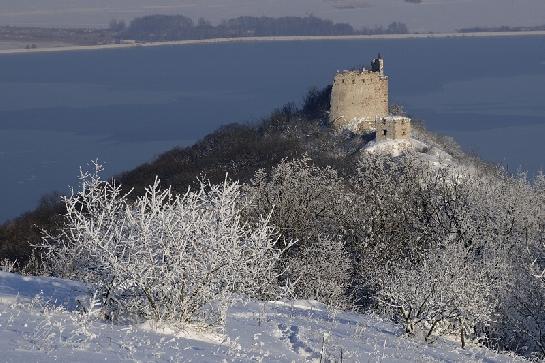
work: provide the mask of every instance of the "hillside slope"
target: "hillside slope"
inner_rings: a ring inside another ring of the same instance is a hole
[[[150,322],[135,326],[106,323],[91,315],[77,312],[75,300],[83,301],[84,285],[70,281],[50,278],[34,278],[0,272],[0,347],[3,362],[33,361],[38,362],[88,362],[103,361],[130,362],[135,361],[158,362],[209,362],[222,361],[245,362],[295,362],[310,361],[347,362],[510,362],[522,360],[475,347],[463,350],[454,342],[440,341],[427,345],[401,336],[400,330],[393,325],[374,316],[328,310],[324,305],[310,301],[272,302],[264,303],[253,302],[237,303],[229,311],[224,332],[213,332],[195,328],[177,329],[157,326]]]

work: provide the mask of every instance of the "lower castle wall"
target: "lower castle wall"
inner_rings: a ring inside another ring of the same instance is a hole
[[[376,136],[376,141],[378,142],[386,140],[410,139],[411,135],[412,127],[410,118],[404,117],[387,117],[379,119],[375,122]]]

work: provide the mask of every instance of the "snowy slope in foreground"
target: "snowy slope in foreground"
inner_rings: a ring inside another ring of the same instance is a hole
[[[74,302],[85,288],[81,284],[52,278],[31,278],[0,272],[0,362],[91,362],[104,361],[127,362],[248,362],[252,361],[281,362],[319,361],[323,347],[324,362],[337,361],[353,362],[509,362],[517,359],[478,348],[462,350],[454,343],[442,341],[429,346],[403,337],[395,326],[376,317],[349,313],[336,313],[315,302],[278,302],[237,304],[230,309],[224,334],[199,331],[194,329],[178,332],[164,327],[161,329],[149,323],[139,326],[112,325],[87,318],[74,311]],[[55,306],[45,303],[44,300],[55,301]]]

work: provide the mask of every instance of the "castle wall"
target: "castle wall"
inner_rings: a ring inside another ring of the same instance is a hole
[[[336,128],[341,128],[349,124],[355,119],[366,119],[373,122],[378,117],[384,117],[388,115],[388,77],[379,72],[365,71],[351,71],[337,74],[334,81],[331,98],[331,103],[330,120]]]
[[[411,136],[412,127],[411,124],[411,119],[407,117],[395,116],[388,116],[377,120],[375,123],[376,135],[376,141],[378,142],[392,139],[396,140],[401,139],[409,139]]]

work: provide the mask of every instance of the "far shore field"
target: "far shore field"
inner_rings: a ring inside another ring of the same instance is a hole
[[[52,45],[39,46],[34,49],[26,49],[22,47],[17,47],[20,43],[0,42],[0,54],[11,54],[78,51],[109,49],[117,49],[139,47],[149,47],[175,45],[186,45],[249,42],[300,41],[341,40],[374,40],[397,39],[438,38],[463,38],[486,37],[509,37],[540,36],[545,37],[545,31],[518,31],[516,32],[482,32],[460,33],[426,33],[404,34],[362,35],[334,36],[277,36],[255,37],[221,38],[156,42],[127,42],[119,44],[110,44],[86,46],[72,45]]]

